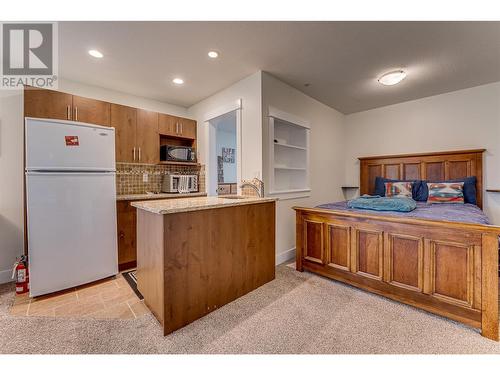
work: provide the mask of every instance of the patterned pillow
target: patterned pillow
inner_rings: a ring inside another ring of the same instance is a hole
[[[443,182],[439,183],[427,183],[428,191],[429,191],[427,203],[459,203],[464,204],[464,199],[463,190],[464,182]]]
[[[385,185],[385,196],[388,197],[405,197],[412,198],[412,188],[413,182],[386,182]]]

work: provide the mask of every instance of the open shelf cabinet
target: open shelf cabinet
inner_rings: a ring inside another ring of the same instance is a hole
[[[310,129],[308,125],[305,121],[296,119],[292,116],[281,112],[277,113],[270,110],[269,123],[269,195],[302,193],[310,191],[309,182],[309,137]]]

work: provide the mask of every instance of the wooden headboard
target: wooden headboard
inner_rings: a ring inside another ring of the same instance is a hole
[[[426,153],[382,156],[366,157],[360,157],[360,194],[373,194],[375,187],[375,177],[379,176],[394,179],[416,179],[436,181],[435,182],[473,176],[477,177],[477,205],[482,208],[483,202],[483,184],[482,161],[485,149],[477,149],[475,150],[466,150]]]

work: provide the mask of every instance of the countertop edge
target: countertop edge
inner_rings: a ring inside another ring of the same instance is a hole
[[[202,193],[200,192],[198,193],[181,194],[175,193],[151,194],[150,195],[146,194],[126,194],[116,195],[115,200],[118,201],[142,201],[155,200],[174,199],[178,199],[199,197],[203,197],[207,196],[207,193]]]
[[[148,208],[141,206],[141,201],[131,202],[131,206],[144,211],[156,214],[163,215],[188,212],[205,210],[222,208],[240,206],[246,205],[267,203],[271,202],[275,202],[279,199],[275,198],[258,198],[247,201],[235,199],[234,202],[221,204],[209,204],[200,206],[180,208],[164,209],[160,209]]]

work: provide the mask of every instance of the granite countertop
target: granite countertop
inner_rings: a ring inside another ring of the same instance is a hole
[[[178,199],[131,202],[133,207],[157,214],[168,214],[193,211],[236,206],[276,201],[276,198],[263,198],[247,196],[239,196],[242,198],[234,199],[213,196],[211,197],[199,197]]]
[[[175,198],[198,197],[202,197],[208,195],[204,192],[197,192],[195,193],[170,193],[148,194],[135,194],[117,195],[116,198],[117,201],[130,200],[139,200],[162,199]]]

